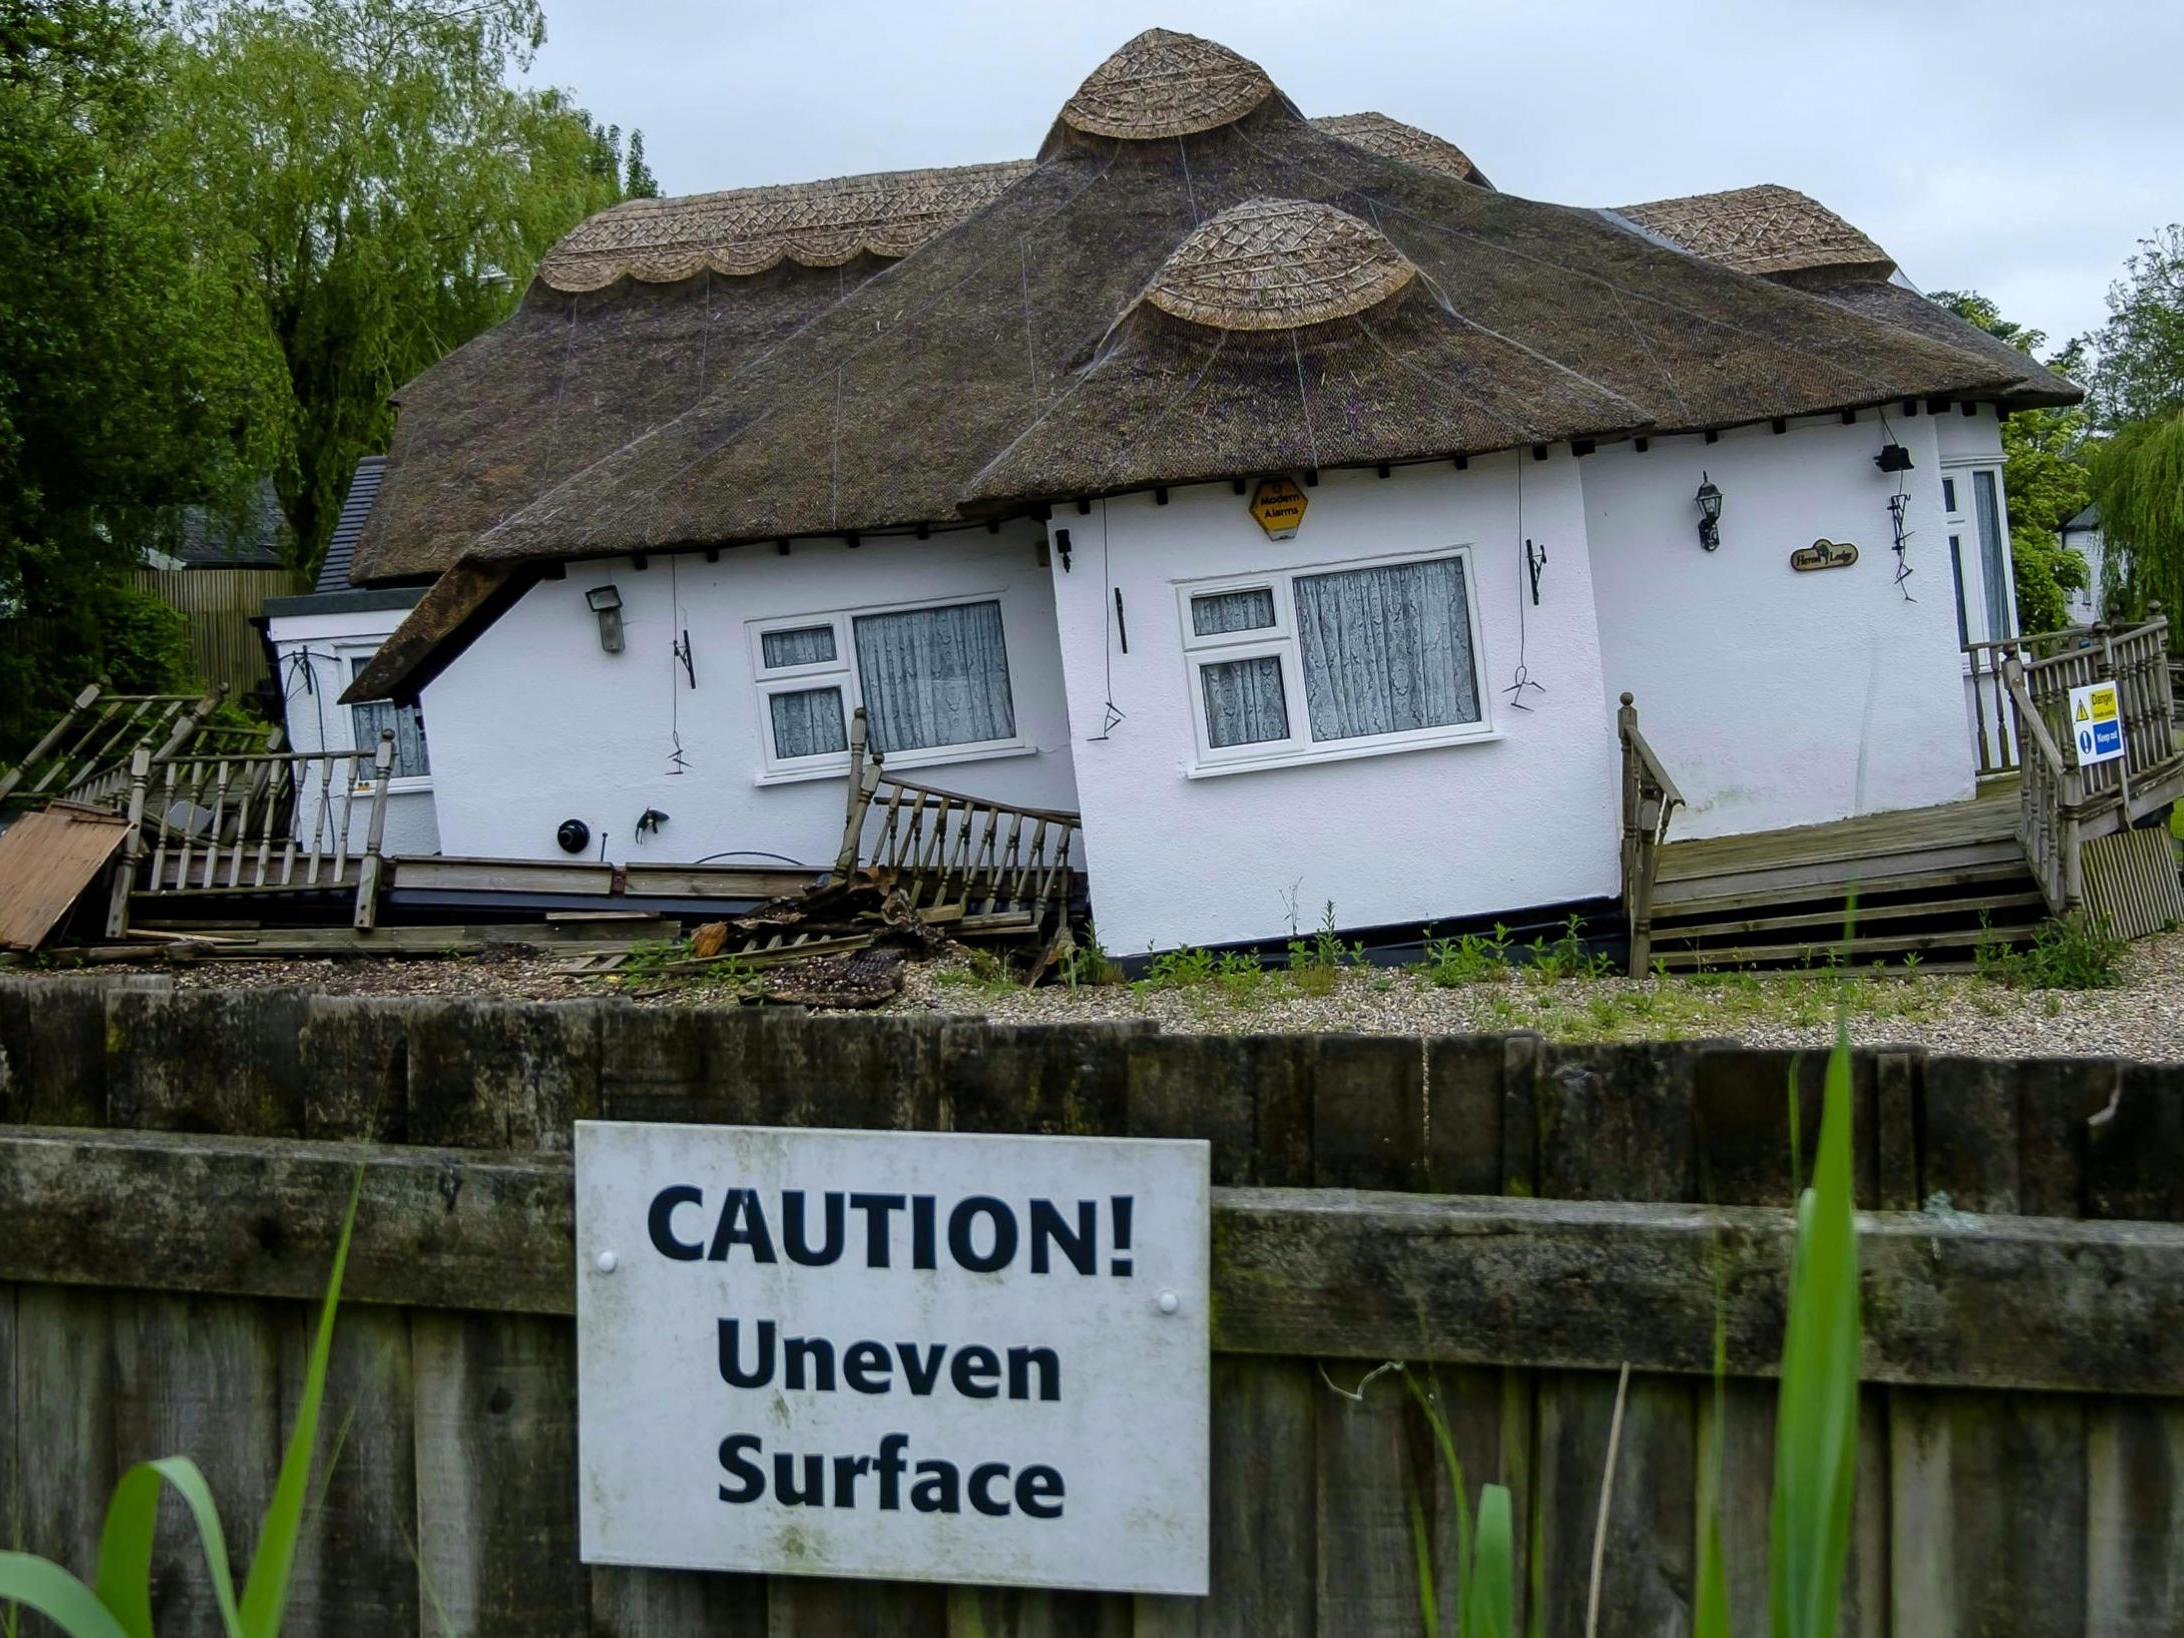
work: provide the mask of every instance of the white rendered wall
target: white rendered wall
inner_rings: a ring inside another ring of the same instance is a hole
[[[1777,435],[1764,426],[1726,432],[1711,446],[1696,436],[1608,446],[1581,462],[1607,697],[1634,692],[1642,730],[1689,801],[1672,821],[1671,838],[1742,833],[1969,798],[1974,788],[1936,449],[1936,417],[1889,415],[1894,437],[1912,452],[1908,592],[1897,587],[1888,500],[1899,480],[1874,466],[1884,432],[1869,412],[1852,424],[1806,420]],[[1799,573],[1790,568],[1790,553],[1822,537],[1860,547],[1854,567]],[[1704,471],[1724,494],[1719,551],[1701,550],[1694,497]]]
[[[1060,505],[1048,532],[1070,531],[1072,568],[1052,562],[1097,933],[1113,954],[1286,935],[1291,906],[1309,929],[1330,900],[1342,927],[1416,923],[1614,894],[1617,889],[1617,776],[1613,730],[1604,707],[1576,462],[1559,447],[1546,463],[1523,458],[1524,531],[1549,549],[1540,606],[1523,608],[1531,674],[1547,691],[1527,691],[1528,711],[1511,711],[1505,689],[1518,662],[1520,558],[1514,456],[1395,469],[1386,480],[1367,472],[1328,472],[1314,489],[1297,539],[1271,543],[1227,484],[1174,489],[1165,507],[1147,493],[1096,503],[1089,516]],[[1469,544],[1482,631],[1484,696],[1501,739],[1189,779],[1195,731],[1176,582],[1266,569],[1319,566]],[[1122,590],[1130,650],[1116,642],[1114,591]],[[1103,734],[1109,702],[1123,717]]]
[[[272,617],[267,630],[279,660],[277,682],[283,693],[288,749],[300,751],[357,749],[351,708],[338,702],[352,675],[351,660],[370,657],[405,617],[405,607]],[[387,796],[383,849],[393,855],[424,856],[440,852],[433,800],[433,779],[395,780]],[[350,811],[351,848],[361,848],[366,839],[369,805],[358,797]],[[426,722],[427,751],[437,774],[439,750],[433,724]],[[298,816],[299,834],[308,838],[315,815],[308,801]]]
[[[936,599],[999,596],[1017,725],[1030,750],[993,760],[922,765],[907,777],[1002,800],[1064,808],[1075,805],[1067,722],[1039,525],[1019,521],[992,535],[981,529],[846,544],[798,541],[786,558],[770,546],[729,548],[711,565],[700,554],[654,555],[640,572],[628,558],[570,564],[566,579],[537,584],[424,691],[443,849],[452,856],[562,859],[555,832],[565,818],[582,819],[594,835],[588,856],[619,862],[686,862],[721,854],[778,856],[806,864],[831,865],[842,837],[846,788],[842,776],[762,785],[763,751],[746,621]],[[625,650],[607,654],[585,593],[611,582],[622,596]],[[688,629],[694,654],[695,689],[672,653],[677,634]],[[670,815],[658,834],[637,837],[634,822],[650,806]],[[669,771],[678,729],[687,772]]]

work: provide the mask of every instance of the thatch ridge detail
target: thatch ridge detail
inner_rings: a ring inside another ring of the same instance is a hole
[[[1893,261],[1881,247],[1854,226],[1807,195],[1779,184],[1761,184],[1727,191],[1666,199],[1617,207],[1616,214],[1694,254],[1740,271],[1764,276],[1819,267],[1858,267],[1884,278],[1895,269]]]
[[[1373,110],[1344,115],[1316,116],[1307,121],[1314,127],[1375,155],[1411,164],[1491,189],[1492,183],[1460,147],[1433,133]]]
[[[1274,92],[1273,83],[1258,65],[1214,41],[1153,27],[1127,42],[1090,74],[1062,109],[1060,119],[1071,128],[1087,134],[1129,140],[1148,140],[1186,136],[1229,124],[1253,111]]]
[[[1245,331],[1293,329],[1360,313],[1392,297],[1416,276],[1416,267],[1379,232],[1349,213],[1322,202],[1261,197],[1245,201],[1214,216],[1194,231],[1160,267],[1143,299],[1175,317],[1217,329]]]
[[[752,276],[787,261],[810,267],[836,267],[863,253],[897,259],[977,210],[1030,171],[1032,161],[865,174],[813,182],[737,189],[672,198],[627,201],[590,217],[556,244],[538,266],[538,278],[553,289],[568,292],[597,290],[626,275],[650,283],[674,282],[707,270],[727,276]]]

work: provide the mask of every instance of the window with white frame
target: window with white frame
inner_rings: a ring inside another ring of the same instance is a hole
[[[423,717],[418,705],[399,705],[383,700],[355,704],[350,707],[353,747],[365,754],[353,768],[358,783],[369,783],[374,763],[369,759],[379,743],[382,732],[392,730],[394,738],[390,780],[429,778],[430,769]],[[363,673],[372,657],[367,654],[349,656],[348,665],[350,682]]]
[[[863,706],[870,748],[904,765],[1020,750],[1000,601],[985,598],[957,602],[837,612],[752,623],[754,672],[761,700],[767,774],[780,777],[828,773],[846,768],[850,716]]]
[[[1177,587],[1196,727],[1199,771],[1270,765],[1458,742],[1491,733],[1480,674],[1479,639],[1468,548],[1344,567],[1288,570]]]

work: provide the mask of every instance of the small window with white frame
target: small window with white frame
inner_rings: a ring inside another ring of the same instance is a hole
[[[998,596],[768,619],[751,623],[754,675],[760,699],[765,781],[816,777],[846,771],[851,717],[860,706],[866,711],[869,746],[897,767],[1009,754],[1026,748],[1017,728],[1011,673]]]
[[[1196,775],[1452,744],[1490,737],[1493,731],[1481,674],[1481,646],[1468,548],[1177,585],[1196,736]]]

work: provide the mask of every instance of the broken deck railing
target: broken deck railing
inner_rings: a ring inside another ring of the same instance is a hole
[[[133,695],[106,693],[100,684],[90,684],[77,695],[66,712],[14,766],[0,772],[0,805],[29,806],[56,799],[105,805],[116,804],[126,788],[132,754],[141,747],[156,760],[174,755],[201,733],[226,694],[224,683],[205,695]]]
[[[129,824],[108,918],[109,937],[126,932],[130,897],[355,889],[355,927],[374,927],[393,744],[391,730],[370,751],[244,752],[167,758],[155,767],[149,750],[139,747],[130,767],[127,810]]]
[[[887,878],[904,893],[910,907],[928,922],[951,922],[965,932],[1044,928],[1051,914],[1067,915],[1072,887],[1072,858],[1082,821],[1077,813],[1019,806],[896,779],[885,772],[881,755],[867,750],[867,723],[861,707],[853,716],[847,817],[834,875],[845,880],[860,868]]]
[[[1659,853],[1673,810],[1684,802],[1681,793],[1639,728],[1632,693],[1621,694],[1617,720],[1621,755],[1621,874],[1630,945],[1628,972],[1634,977],[1645,977],[1650,959],[1653,888]]]
[[[2030,866],[2053,913],[2074,913],[2086,904],[2083,852],[2086,842],[2128,829],[2184,796],[2184,754],[2178,750],[2165,617],[2156,610],[2152,619],[2117,631],[2100,625],[2077,632],[2069,646],[2039,644],[2048,650],[2038,659],[2008,654],[2002,661],[2003,682],[2023,760],[2018,834]],[[2105,762],[2080,764],[2070,708],[2071,689],[2098,682],[2115,683],[2126,754]]]

